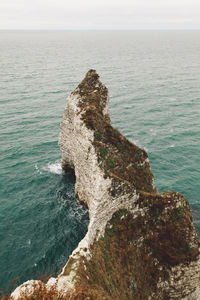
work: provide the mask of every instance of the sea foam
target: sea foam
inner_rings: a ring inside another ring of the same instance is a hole
[[[59,175],[63,174],[63,171],[61,166],[61,162],[59,161],[60,162],[48,163],[47,166],[43,167],[42,170],[47,171],[51,173]]]
[[[62,171],[61,162],[59,161],[57,161],[53,163],[49,163],[43,167],[39,168],[37,164],[35,164],[35,168],[36,170],[39,174],[43,174],[43,172],[48,172],[59,175],[63,174],[63,169]]]

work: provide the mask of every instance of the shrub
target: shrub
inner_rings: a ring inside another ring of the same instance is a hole
[[[100,151],[100,156],[102,160],[105,160],[106,156],[107,156],[108,152],[107,148],[103,147],[101,147],[99,151]]]
[[[109,159],[108,157],[107,164],[108,169],[115,168],[116,165],[114,159],[110,158]]]
[[[96,131],[95,134],[95,141],[101,141],[102,137],[102,133],[98,131]]]
[[[173,209],[171,215],[171,220],[174,222],[178,220],[179,220],[182,215],[182,208],[180,207]]]

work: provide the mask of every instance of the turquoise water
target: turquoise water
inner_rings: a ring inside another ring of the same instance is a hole
[[[109,89],[110,95],[110,113],[113,124],[127,137],[148,151],[158,191],[175,190],[184,194],[191,205],[197,230],[200,234],[200,201],[199,197],[200,161],[200,58],[199,54],[200,44],[200,32],[0,32],[0,166],[1,170],[0,191],[0,288],[4,293],[14,285],[29,279],[49,275],[60,270],[70,254],[87,231],[88,221],[87,211],[79,205],[74,197],[74,180],[72,176],[63,174],[60,167],[60,152],[57,144],[59,128],[67,96],[79,83],[90,68],[95,68]]]

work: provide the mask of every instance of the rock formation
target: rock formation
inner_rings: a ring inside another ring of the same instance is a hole
[[[53,285],[59,295],[67,299],[111,299],[115,300],[136,299],[185,299],[196,300],[200,299],[200,266],[199,243],[195,230],[188,202],[181,194],[174,192],[158,193],[154,184],[153,175],[150,168],[148,156],[146,152],[129,141],[116,129],[111,124],[108,111],[108,90],[101,82],[96,71],[90,70],[84,79],[69,97],[66,106],[60,128],[59,143],[62,154],[62,166],[64,170],[69,171],[74,170],[76,178],[75,192],[79,201],[88,208],[90,220],[87,234],[73,252],[58,278],[51,278],[45,286],[49,291]],[[12,295],[16,300],[19,296],[20,286]]]

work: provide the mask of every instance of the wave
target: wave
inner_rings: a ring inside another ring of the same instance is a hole
[[[42,170],[43,171],[48,172],[59,175],[63,174],[63,169],[62,171],[61,162],[59,161],[57,161],[53,163],[49,163],[45,166],[40,169],[39,168],[37,164],[35,164],[35,169],[40,173],[38,174],[43,174]]]

